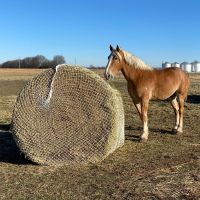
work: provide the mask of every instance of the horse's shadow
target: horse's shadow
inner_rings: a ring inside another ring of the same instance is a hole
[[[199,104],[200,102],[200,95],[188,95],[187,98],[187,102],[193,104]]]
[[[129,127],[125,127],[125,131],[127,132],[127,131],[129,132],[125,134],[125,138],[126,140],[130,140],[136,142],[140,142],[141,140],[141,138],[140,137],[143,130],[142,127],[135,127],[127,126]],[[165,134],[174,135],[174,133],[172,131],[160,129],[151,128],[150,127],[149,132],[159,134]],[[132,132],[133,130],[135,134],[131,134],[130,132]]]
[[[13,138],[12,133],[8,130],[10,130],[10,125],[0,125],[0,162],[4,162],[8,163],[24,165],[27,164],[31,164],[33,163],[25,158],[25,157],[20,151],[16,144],[15,140]]]

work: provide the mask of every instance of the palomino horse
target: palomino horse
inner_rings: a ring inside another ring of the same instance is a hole
[[[164,100],[168,98],[170,99],[170,102],[174,110],[176,118],[174,127],[172,130],[174,134],[178,132],[182,133],[183,129],[183,122],[184,100],[186,99],[189,85],[189,77],[185,72],[180,69],[175,67],[162,69],[154,69],[147,65],[141,60],[137,57],[121,49],[117,46],[115,50],[110,44],[111,53],[108,58],[108,63],[105,72],[105,77],[107,80],[111,77],[114,77],[121,70],[124,76],[127,81],[128,91],[138,112],[143,123],[143,133],[141,136],[141,141],[147,141],[148,137],[148,116],[147,116],[149,100],[153,99],[157,99]]]

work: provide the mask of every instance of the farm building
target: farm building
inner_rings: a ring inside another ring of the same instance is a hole
[[[180,63],[176,62],[175,62],[171,64],[172,67],[176,67],[180,68]]]
[[[183,62],[182,64],[181,62],[181,69],[185,71],[189,72],[193,71],[190,69],[192,69],[192,65],[191,64],[187,62]]]
[[[191,63],[187,62],[182,62],[181,64],[177,62],[171,63],[167,62],[163,62],[162,64],[162,68],[176,67],[180,68],[185,71],[190,72],[200,72],[200,63],[199,61],[195,61]]]
[[[167,62],[163,62],[162,64],[162,68],[167,68],[172,67],[171,64],[172,63]]]
[[[196,61],[195,61],[191,63],[192,67],[192,72],[200,72],[200,62]]]

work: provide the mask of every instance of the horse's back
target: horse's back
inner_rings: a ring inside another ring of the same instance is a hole
[[[175,83],[176,82],[188,82],[189,80],[189,76],[186,72],[179,68],[175,67],[169,67],[171,68],[167,68],[155,70],[158,73],[156,73],[159,80],[159,81],[163,81],[167,79],[169,81],[171,81]]]
[[[189,74],[185,71],[184,71],[180,68],[174,67],[170,67],[172,68],[167,68],[166,71],[169,71],[174,74],[176,81],[180,82],[179,83],[179,85],[178,92],[180,93],[184,93],[186,96],[188,91],[189,85]]]
[[[155,79],[156,81],[154,91],[155,96],[160,99],[164,99],[169,97],[175,93],[175,92],[182,93],[185,95],[187,95],[187,91],[189,86],[189,79],[188,74],[181,69],[176,67],[170,67],[172,68],[156,69],[155,70]]]

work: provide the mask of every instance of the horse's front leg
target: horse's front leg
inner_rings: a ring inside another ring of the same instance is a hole
[[[148,139],[149,132],[148,131],[148,109],[149,99],[142,99],[141,106],[141,116],[143,124],[143,134],[141,136],[141,140],[142,142],[146,142]]]

